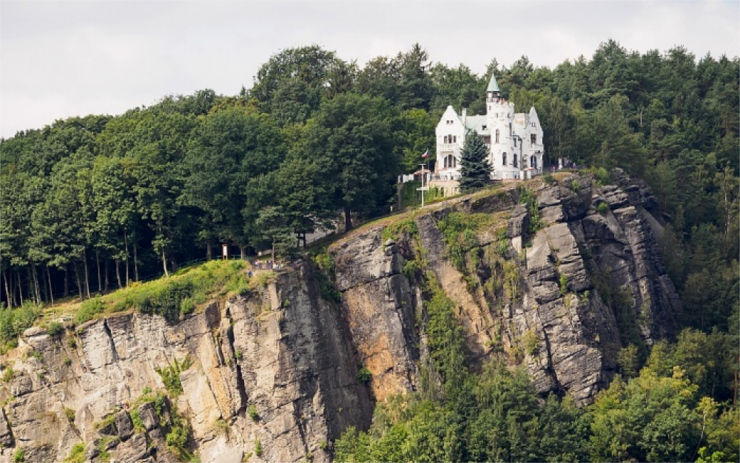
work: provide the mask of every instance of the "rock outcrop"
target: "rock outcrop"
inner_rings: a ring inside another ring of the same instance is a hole
[[[0,462],[11,461],[16,449],[23,449],[26,462],[59,462],[84,445],[85,461],[171,462],[183,456],[179,451],[196,452],[202,462],[332,460],[332,443],[348,426],[368,427],[375,402],[420,387],[419,367],[426,354],[423,315],[426,302],[420,279],[433,278],[455,306],[473,362],[478,365],[494,357],[526,365],[539,392],[569,393],[578,403],[587,404],[615,373],[617,352],[628,343],[646,347],[674,330],[679,300],[658,256],[655,238],[662,231],[653,196],[644,184],[615,171],[615,185],[597,186],[587,175],[560,175],[549,184],[541,179],[439,204],[406,219],[409,225],[387,234],[384,221],[352,233],[328,247],[334,270],[323,276],[309,261],[283,270],[258,290],[223,301],[216,301],[174,326],[160,317],[127,312],[88,322],[56,338],[40,328],[30,328],[21,338],[19,347],[2,357],[4,385],[0,390]],[[453,260],[442,223],[453,214],[470,217],[472,234]],[[168,445],[167,435],[180,433],[183,445]],[[332,285],[338,298],[326,297],[322,285]],[[175,378],[179,391],[162,378]]]

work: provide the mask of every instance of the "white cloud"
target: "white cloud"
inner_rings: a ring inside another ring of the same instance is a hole
[[[42,126],[60,118],[91,113],[119,113],[136,106],[152,104],[166,94],[186,94],[202,88],[212,88],[220,93],[235,94],[242,85],[250,86],[259,66],[282,48],[316,43],[362,65],[375,55],[394,55],[418,41],[429,53],[431,60],[455,66],[461,62],[480,73],[493,57],[506,66],[526,54],[534,64],[552,66],[582,54],[589,57],[600,43],[612,37],[630,50],[666,49],[681,44],[699,57],[707,53],[737,56],[740,43],[740,3],[733,1],[677,2],[666,1],[590,2],[521,1],[517,2],[475,1],[359,1],[219,2],[36,2],[4,0],[0,2],[0,136],[12,136],[17,130]]]

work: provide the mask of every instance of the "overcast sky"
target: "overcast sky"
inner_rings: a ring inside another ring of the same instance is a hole
[[[617,2],[595,1],[398,1],[210,1],[188,2],[162,1],[0,1],[0,137],[11,137],[17,130],[41,127],[61,118],[92,113],[117,114],[136,106],[153,104],[166,94],[188,94],[198,89],[211,88],[221,94],[236,94],[243,85],[249,88],[260,65],[281,49],[316,43],[360,64],[377,55],[394,55],[417,41],[427,50],[432,61],[456,65],[462,62],[480,74],[493,57],[506,66],[524,54],[536,65],[552,66],[582,54],[589,57],[601,42],[613,37],[629,50],[667,49],[680,44],[699,57],[706,54],[740,56],[740,0],[699,2],[685,1]]]

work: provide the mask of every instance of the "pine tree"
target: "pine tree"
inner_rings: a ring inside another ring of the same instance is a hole
[[[460,192],[465,193],[481,188],[490,183],[490,179],[491,167],[487,160],[487,148],[482,138],[474,132],[470,131],[467,135],[465,141],[461,154],[460,166],[461,177],[459,182]]]

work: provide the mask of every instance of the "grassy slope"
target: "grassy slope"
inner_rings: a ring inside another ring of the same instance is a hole
[[[183,268],[169,277],[164,277],[144,283],[136,282],[125,288],[85,301],[70,299],[45,308],[42,314],[36,322],[37,325],[47,326],[52,322],[82,322],[86,318],[96,318],[107,314],[140,308],[147,301],[158,298],[173,292],[173,288],[187,288],[177,297],[173,298],[173,302],[179,302],[181,311],[188,313],[202,306],[208,301],[218,297],[227,297],[250,289],[257,282],[248,280],[247,273],[251,268],[248,262],[236,260],[226,261],[214,260],[208,262]],[[256,274],[252,280],[257,279]]]

